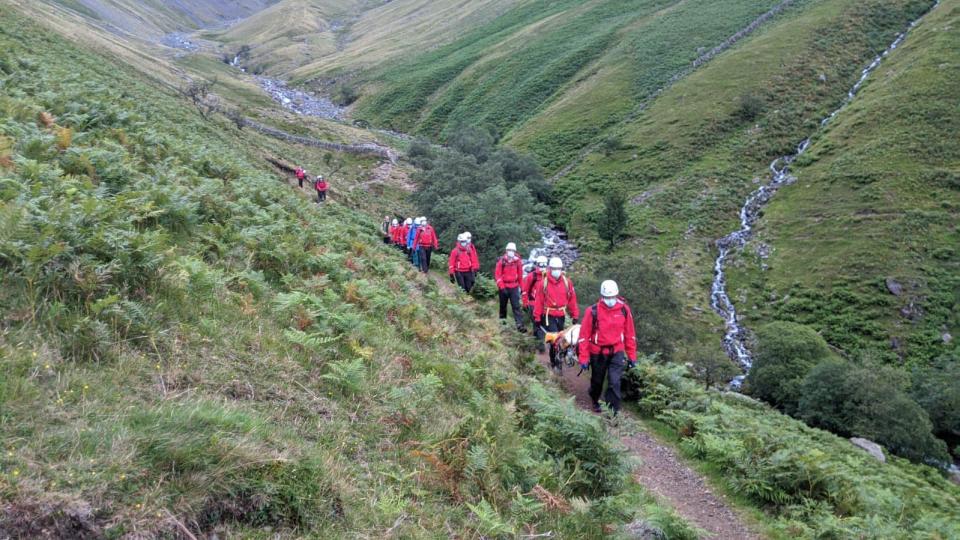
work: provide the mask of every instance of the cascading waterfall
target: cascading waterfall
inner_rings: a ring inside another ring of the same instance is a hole
[[[808,149],[811,143],[811,136],[803,140],[797,147],[793,154],[775,159],[770,165],[770,181],[749,195],[739,213],[740,228],[716,241],[719,252],[714,264],[714,279],[711,289],[711,308],[724,319],[726,331],[723,340],[723,346],[729,357],[740,365],[748,373],[754,361],[746,343],[746,337],[744,329],[739,322],[736,308],[728,295],[725,271],[725,264],[733,249],[742,249],[751,238],[753,229],[762,209],[782,186],[792,183],[795,179],[790,173],[789,166]],[[860,77],[839,106],[819,123],[821,128],[829,124],[855,97],[870,74],[881,64],[882,60],[901,44],[909,31],[923,19],[926,13],[911,23],[905,31],[897,35],[896,39],[863,70]],[[731,382],[731,387],[738,389],[746,375],[740,375]],[[941,1],[937,0],[927,13],[938,7]]]

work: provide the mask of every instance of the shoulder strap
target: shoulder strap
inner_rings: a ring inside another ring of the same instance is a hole
[[[598,305],[594,303],[590,308],[592,319],[592,331],[590,339],[593,343],[597,344],[597,338],[599,329],[598,310]]]

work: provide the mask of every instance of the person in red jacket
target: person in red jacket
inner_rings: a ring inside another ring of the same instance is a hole
[[[435,231],[425,216],[421,220],[421,225],[417,231],[414,241],[414,249],[419,249],[419,267],[421,272],[427,273],[429,269],[432,252],[438,248],[438,238]]]
[[[397,232],[397,236],[395,242],[400,250],[401,249],[409,258],[409,251],[406,240],[409,234],[410,228],[412,225],[412,218],[406,218]]]
[[[523,280],[521,295],[522,305],[530,317],[533,325],[533,332],[537,342],[537,350],[544,353],[543,331],[541,327],[539,319],[535,318],[533,313],[537,292],[538,284],[541,288],[547,271],[548,261],[545,256],[540,256],[536,258],[533,270],[526,275]]]
[[[470,293],[475,283],[475,275],[473,255],[474,251],[470,249],[470,244],[468,243],[464,234],[458,235],[457,244],[451,251],[448,260],[448,270],[451,282],[456,282],[465,292]]]
[[[571,317],[573,324],[577,324],[580,316],[574,285],[563,272],[563,262],[559,257],[554,257],[549,260],[548,271],[542,284],[538,285],[534,305],[534,319],[548,332],[558,332],[564,330],[567,314]],[[549,352],[551,367],[557,369],[561,367],[557,354],[556,345],[552,343]]]
[[[302,190],[303,186],[303,183],[306,178],[307,174],[305,170],[301,166],[297,166],[295,170],[295,174],[298,181],[299,186]]]
[[[591,369],[591,378],[589,394],[592,401],[594,412],[600,412],[599,400],[603,389],[604,380],[608,378],[608,385],[605,400],[616,416],[620,408],[621,396],[621,380],[624,370],[633,368],[636,364],[637,356],[637,349],[634,323],[631,310],[619,295],[617,283],[608,279],[601,284],[601,300],[586,310],[580,330],[579,362],[582,369]]]
[[[522,333],[526,331],[522,320],[520,296],[521,290],[521,281],[523,277],[523,269],[522,260],[516,255],[516,245],[512,241],[506,245],[505,254],[498,259],[495,266],[495,279],[499,292],[499,319],[504,323],[506,319],[506,305],[509,300],[514,316],[517,331]]]
[[[318,203],[324,202],[327,196],[327,192],[329,188],[329,184],[322,175],[318,175],[316,179],[315,186],[316,192],[317,190]]]
[[[391,242],[393,246],[399,248],[399,236],[403,229],[404,225],[404,221],[398,221],[397,225],[393,228],[391,236]]]
[[[396,241],[396,232],[400,225],[398,219],[392,219],[389,224],[387,228],[386,234],[384,238],[384,243],[391,245],[395,245]]]

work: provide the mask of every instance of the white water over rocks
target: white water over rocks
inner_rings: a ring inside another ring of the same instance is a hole
[[[752,366],[753,358],[747,346],[745,329],[740,325],[735,307],[728,294],[725,270],[725,265],[729,256],[734,249],[742,249],[752,236],[753,228],[759,217],[762,209],[782,186],[792,183],[796,179],[790,174],[789,166],[808,149],[811,143],[811,136],[803,140],[797,147],[793,154],[775,159],[769,167],[771,173],[770,181],[749,195],[740,211],[740,228],[716,241],[719,252],[714,265],[714,279],[711,289],[711,308],[724,319],[726,331],[723,340],[723,346],[730,358],[734,360],[748,373]],[[910,24],[907,30],[897,35],[896,39],[862,71],[859,79],[849,92],[839,107],[821,121],[820,126],[825,127],[853,100],[870,74],[881,64],[882,60],[902,43],[910,29],[916,26],[925,15],[924,14]],[[741,375],[731,380],[731,387],[739,388],[746,375]],[[930,9],[934,9],[940,4],[938,0]]]
[[[325,97],[313,95],[306,92],[288,87],[284,82],[266,77],[259,76],[255,78],[258,83],[271,97],[285,108],[301,115],[312,116],[333,120],[340,119],[343,114],[344,109]]]
[[[525,271],[531,271],[535,260],[538,256],[555,257],[559,257],[563,262],[565,268],[569,268],[580,256],[576,246],[568,241],[566,233],[557,229],[542,226],[538,226],[537,229],[541,236],[541,242],[539,246],[532,249],[529,257],[525,262]]]

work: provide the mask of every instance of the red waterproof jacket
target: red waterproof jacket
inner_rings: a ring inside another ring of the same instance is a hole
[[[545,273],[541,270],[536,268],[526,275],[523,280],[522,287],[522,295],[521,297],[523,306],[526,307],[530,306],[535,301],[537,294],[537,286],[542,287],[542,280]]]
[[[511,261],[507,260],[506,255],[499,257],[495,267],[495,280],[499,289],[504,289],[520,287],[521,282],[523,275],[523,268],[521,259],[517,256]]]
[[[417,232],[414,241],[414,245],[416,248],[431,247],[434,249],[438,249],[438,238],[432,226],[428,224],[420,227]]]
[[[405,247],[405,243],[409,232],[410,225],[404,224],[400,226],[394,241],[397,244]]]
[[[465,247],[458,245],[451,250],[448,260],[448,266],[449,274],[453,274],[456,272],[468,272],[473,271],[473,255],[469,246]]]
[[[601,301],[587,309],[584,315],[580,331],[579,358],[581,364],[589,363],[590,355],[599,354],[605,350],[612,352],[625,352],[627,357],[631,361],[637,361],[637,349],[633,317],[630,309],[622,299],[618,299],[617,303],[611,308]],[[593,316],[596,311],[596,320]]]
[[[316,181],[315,186],[316,190],[319,191],[327,191],[329,188],[329,183],[324,179]]]
[[[392,243],[396,241],[396,235],[397,229],[401,226],[397,225],[392,225],[392,224],[388,226],[388,237]]]
[[[578,319],[580,314],[573,282],[562,273],[560,278],[554,278],[548,272],[545,276],[546,281],[538,282],[534,307],[534,320],[538,320],[544,315],[557,317],[568,316],[573,319]]]
[[[305,172],[302,168],[298,167],[295,171],[296,176],[298,180],[302,180],[306,177]]]

